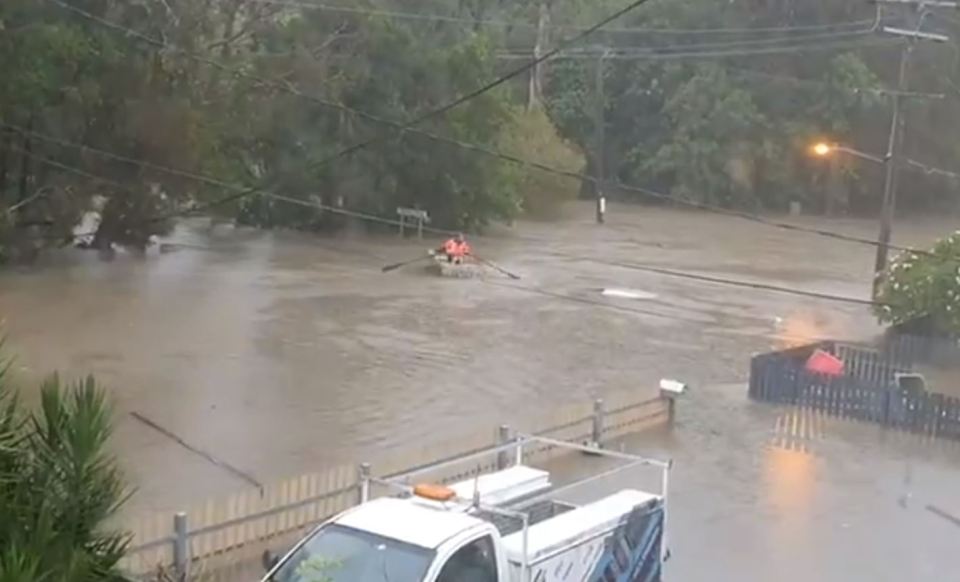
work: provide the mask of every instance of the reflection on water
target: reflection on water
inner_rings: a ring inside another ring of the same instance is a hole
[[[777,447],[766,447],[763,458],[765,486],[775,506],[786,515],[795,518],[802,516],[806,513],[800,510],[807,508],[814,498],[814,490],[816,478],[816,470],[815,457],[808,452]]]
[[[679,405],[676,429],[660,438],[638,437],[630,450],[672,457],[676,465],[671,477],[670,522],[674,558],[667,570],[673,580],[775,580],[779,582],[938,582],[954,579],[960,531],[952,521],[927,508],[932,506],[945,515],[960,515],[960,442],[933,440],[885,429],[873,424],[844,421],[807,410],[749,402],[742,384],[696,390]]]
[[[822,439],[824,435],[824,426],[827,421],[827,417],[823,412],[808,408],[794,407],[776,416],[774,423],[773,432],[771,439],[771,444],[776,447],[789,450],[807,451],[809,442],[813,440]]]

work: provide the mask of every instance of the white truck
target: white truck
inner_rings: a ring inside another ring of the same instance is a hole
[[[405,483],[410,478],[372,479],[361,486],[364,498],[369,498],[370,484],[384,485],[395,490],[394,495],[365,501],[318,526],[280,560],[265,556],[266,582],[660,582],[666,554],[666,494],[670,463],[533,436],[521,436],[510,447],[517,447],[513,465],[448,486],[426,484],[410,486]],[[523,448],[535,444],[572,449],[625,462],[622,466],[559,488],[552,487],[550,473],[522,464]],[[589,481],[610,480],[612,473],[643,464],[661,469],[661,491],[655,494],[633,489],[622,489],[578,506],[558,499],[563,491],[583,487]],[[463,461],[464,456],[444,463]]]

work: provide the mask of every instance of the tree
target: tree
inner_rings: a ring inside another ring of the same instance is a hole
[[[105,450],[111,430],[109,409],[103,393],[91,377],[65,390],[56,375],[43,384],[39,411],[27,411],[17,398],[5,369],[0,378],[0,581],[9,582],[123,580],[117,568],[130,539],[126,534],[109,530],[105,524],[125,498],[123,478],[114,460]]]
[[[890,264],[877,298],[878,304],[874,311],[881,322],[897,326],[925,319],[933,327],[932,332],[960,336],[960,231],[939,241],[927,255],[908,251],[900,254]]]
[[[702,65],[666,102],[663,110],[672,125],[672,139],[663,145],[644,166],[653,173],[667,173],[673,177],[675,195],[683,199],[731,205],[744,205],[743,201],[736,200],[741,195],[752,197],[754,182],[754,150],[752,145],[762,133],[766,121],[760,113],[749,92],[736,87],[723,68],[715,65]]]
[[[562,139],[553,123],[542,109],[536,108],[527,111],[517,108],[514,113],[512,122],[502,138],[501,150],[521,158],[569,172],[578,173],[583,171],[585,163],[583,155],[576,147]],[[521,194],[523,211],[526,215],[538,218],[557,218],[565,202],[575,199],[580,187],[578,181],[569,177],[545,172],[532,167],[514,168],[518,175],[518,190]]]
[[[258,0],[70,1],[82,14],[45,1],[0,1],[0,124],[0,259],[27,258],[46,248],[72,242],[78,221],[95,207],[102,214],[92,246],[141,248],[173,226],[168,217],[243,189],[267,188],[300,202],[296,205],[251,193],[211,210],[253,225],[332,230],[344,223],[340,208],[391,217],[397,204],[428,209],[439,227],[479,227],[536,206],[525,169],[390,126],[413,119],[479,87],[509,67],[501,52],[544,52],[623,5],[612,0],[414,0],[360,0],[347,10],[307,3],[275,3]],[[516,140],[528,120],[513,113],[533,93],[563,138],[587,157],[587,174],[601,155],[607,177],[674,195],[732,206],[784,209],[790,199],[828,208],[851,197],[851,210],[875,210],[880,173],[849,158],[830,166],[805,159],[806,141],[826,137],[881,152],[889,126],[888,97],[873,90],[896,79],[898,49],[848,49],[867,35],[844,23],[872,18],[872,7],[838,0],[769,0],[762,2],[691,1],[647,4],[580,44],[583,50],[609,48],[620,55],[604,62],[606,144],[596,153],[594,60],[559,56],[510,82],[422,125],[428,132],[490,148]],[[959,101],[910,99],[904,156],[946,167],[960,166],[960,149],[951,137],[960,127]],[[959,85],[960,69],[949,49],[924,46],[913,57],[926,63],[911,70],[911,89]],[[935,175],[916,175],[917,192],[903,201],[906,206],[944,206],[956,199],[954,185]],[[148,163],[139,165],[66,144],[83,144]],[[774,45],[833,49],[758,54]],[[225,189],[187,175],[203,174],[232,185]],[[337,153],[371,139],[377,143],[333,159]],[[439,19],[398,17],[395,12],[437,15]],[[691,55],[660,60],[662,51]]]

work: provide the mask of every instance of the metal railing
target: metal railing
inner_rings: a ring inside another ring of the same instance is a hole
[[[532,568],[560,553],[567,552],[572,545],[581,545],[602,537],[623,526],[623,523],[595,533],[590,537],[576,537],[568,546],[557,548],[550,553],[531,561],[528,549],[528,535],[533,516],[528,508],[536,507],[538,502],[550,499],[557,499],[560,494],[593,482],[603,480],[627,470],[644,466],[660,469],[660,501],[654,510],[647,510],[647,514],[660,513],[662,522],[666,521],[668,506],[669,476],[673,461],[602,449],[594,444],[584,445],[531,434],[518,434],[506,441],[481,451],[472,451],[457,458],[445,460],[398,475],[383,478],[371,477],[369,464],[362,473],[360,503],[370,500],[371,485],[376,484],[406,495],[414,494],[414,489],[405,481],[412,475],[440,469],[455,463],[467,462],[486,456],[497,455],[499,469],[522,464],[527,460],[524,451],[527,447],[546,445],[555,449],[577,452],[625,462],[624,464],[559,487],[551,488],[548,492],[525,498],[521,507],[507,507],[483,503],[477,494],[473,500],[458,500],[469,501],[472,508],[479,511],[515,519],[521,521],[522,550],[519,564],[522,581],[529,582],[533,574]],[[667,537],[664,529],[657,557],[661,562],[667,557]],[[595,415],[593,420],[602,419],[603,411],[602,401],[595,402]],[[504,453],[513,460],[500,467],[499,460]],[[599,428],[594,436],[601,437],[603,428]],[[603,425],[594,423],[595,428]]]
[[[186,579],[192,567],[203,567],[207,579],[215,580],[221,571],[224,580],[238,579],[240,575],[224,566],[240,564],[251,572],[259,569],[260,552],[270,543],[279,544],[297,539],[309,528],[358,503],[369,491],[371,464],[344,465],[267,486],[261,491],[248,491],[169,516],[130,522],[135,544],[129,551],[123,566],[134,576],[143,576],[160,566],[173,572],[178,580]],[[609,399],[571,405],[542,420],[531,432],[535,437],[526,456],[543,460],[560,454],[574,443],[597,445],[669,420],[673,412],[673,400],[663,396],[631,401],[630,395],[619,395]],[[374,466],[389,479],[396,480],[427,470],[436,482],[447,483],[471,477],[479,472],[506,466],[511,462],[510,453],[516,449],[516,437],[510,427],[502,426],[495,431],[477,433],[458,439],[448,439],[432,448],[419,447],[412,456],[394,452],[381,458]],[[475,459],[486,459],[485,463],[471,463]],[[471,465],[464,466],[464,458],[470,459]]]

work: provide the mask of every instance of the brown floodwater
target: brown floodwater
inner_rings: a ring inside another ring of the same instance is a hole
[[[863,298],[868,294],[873,249],[729,218],[674,211],[613,207],[607,226],[593,225],[587,205],[561,223],[525,223],[474,241],[475,250],[522,277],[518,282],[489,270],[485,278],[455,279],[432,276],[419,264],[384,275],[381,265],[415,257],[438,240],[401,242],[389,236],[324,238],[303,234],[208,226],[201,220],[184,222],[165,242],[172,246],[143,258],[121,255],[109,263],[81,250],[50,254],[39,265],[0,273],[0,313],[27,397],[35,395],[36,380],[55,369],[70,379],[92,372],[114,397],[117,417],[116,451],[138,489],[127,510],[169,510],[210,497],[314,470],[325,463],[355,460],[372,451],[440,440],[450,433],[508,423],[521,426],[549,406],[626,390],[652,395],[660,377],[675,377],[695,385],[744,381],[750,355],[776,345],[819,337],[868,338],[878,331],[864,306],[671,278],[597,262],[633,262]],[[928,242],[951,225],[927,221],[897,227],[900,243]],[[825,226],[861,236],[872,236],[873,221],[843,220]],[[600,294],[605,287],[628,291],[610,296]]]

